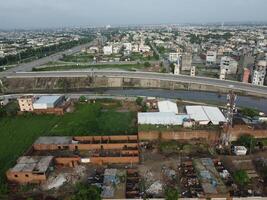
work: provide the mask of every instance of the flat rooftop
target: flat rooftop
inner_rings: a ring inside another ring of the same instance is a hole
[[[37,100],[36,99],[35,104],[53,104],[60,98],[62,97],[60,96],[42,96]]]
[[[37,144],[49,144],[64,145],[71,144],[72,142],[72,137],[66,136],[42,136],[44,137],[40,137],[34,142],[35,146]]]
[[[24,157],[20,157],[17,161],[17,163],[12,169],[11,167],[10,171],[15,172],[30,172],[41,173],[45,173],[50,165],[53,159],[53,156],[22,156]]]

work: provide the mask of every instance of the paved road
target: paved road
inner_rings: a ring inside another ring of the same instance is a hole
[[[127,72],[123,71],[105,70],[106,71],[100,70],[94,70],[86,71],[82,71],[69,71],[47,72],[28,72],[14,73],[7,76],[8,77],[13,77],[17,78],[22,77],[84,77],[91,76],[120,77],[131,78],[144,79],[148,79],[161,80],[179,82],[189,83],[193,83],[203,85],[217,86],[219,88],[224,88],[233,89],[260,94],[267,97],[267,86],[256,86],[249,84],[239,82],[222,80],[210,78],[202,77],[192,77],[184,75],[178,75],[158,73],[144,72]]]
[[[63,54],[68,55],[69,55],[80,52],[83,48],[91,46],[96,45],[97,40],[93,40],[92,42],[74,47],[65,51],[56,53],[46,57],[40,58],[42,59],[35,60],[31,62],[25,63],[20,64],[10,69],[9,69],[2,73],[3,74],[7,74],[11,72],[25,72],[32,71],[32,68],[46,64],[51,61],[53,62],[58,60],[61,59]]]

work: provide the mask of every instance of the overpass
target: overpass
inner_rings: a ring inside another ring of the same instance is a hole
[[[160,73],[142,72],[115,71],[113,70],[84,70],[82,71],[62,71],[40,72],[24,72],[10,73],[5,75],[5,80],[30,80],[36,79],[45,81],[45,79],[53,80],[60,79],[59,78],[68,80],[76,78],[75,80],[80,82],[78,85],[82,88],[112,87],[129,87],[152,88],[178,89],[197,90],[220,92],[228,92],[229,90],[233,90],[241,93],[245,95],[253,95],[261,97],[267,97],[267,86],[256,86],[251,84],[238,82],[234,81],[214,79],[215,78],[199,77],[194,77],[183,75],[177,75]],[[81,80],[87,80],[87,83],[85,85]],[[23,84],[23,81],[22,82],[19,84]],[[87,79],[90,78],[90,81]]]

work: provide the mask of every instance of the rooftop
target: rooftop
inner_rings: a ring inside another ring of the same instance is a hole
[[[37,101],[36,99],[35,104],[52,104],[58,100],[58,99],[62,97],[60,96],[41,96]]]
[[[72,140],[72,137],[64,136],[43,136],[45,137],[40,137],[33,143],[36,144],[56,144],[58,145],[71,144]]]
[[[169,101],[159,101],[158,104],[159,112],[172,112],[176,114],[178,114],[178,111],[177,104],[173,102]]]
[[[17,161],[17,164],[10,170],[13,172],[29,172],[44,173],[46,172],[50,164],[53,159],[53,156],[22,156],[24,157],[20,157]]]
[[[158,112],[148,112],[146,113],[138,113],[138,123],[141,124],[161,125],[182,125],[184,120],[190,118],[189,115],[176,115],[175,113],[171,112],[162,112],[164,113]]]

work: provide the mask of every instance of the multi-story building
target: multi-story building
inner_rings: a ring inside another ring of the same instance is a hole
[[[190,76],[195,77],[196,71],[196,70],[195,66],[192,66],[190,72]]]
[[[192,66],[192,54],[190,53],[184,53],[182,54],[181,65],[181,70],[186,71],[190,71]]]
[[[252,80],[252,84],[255,85],[264,85],[264,82],[266,74],[266,60],[263,60],[259,61],[255,67],[254,71],[253,69]]]
[[[18,102],[20,109],[20,111],[25,112],[33,112],[34,108],[33,109],[33,104],[35,100],[34,96],[23,96],[19,98],[18,97]]]
[[[243,77],[242,82],[247,83],[249,82],[250,70],[248,68],[244,68]]]
[[[180,57],[180,54],[178,53],[169,53],[169,58],[168,58],[170,62],[175,62],[179,61]]]
[[[216,51],[207,51],[206,58],[206,65],[211,65],[216,63],[217,55]]]
[[[113,48],[110,44],[110,46],[105,46],[103,47],[103,51],[104,55],[111,55],[113,52]]]
[[[221,58],[220,69],[222,70],[223,68],[226,72],[226,74],[236,74],[237,72],[238,62],[231,58],[226,56],[225,56]]]

